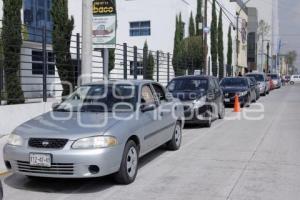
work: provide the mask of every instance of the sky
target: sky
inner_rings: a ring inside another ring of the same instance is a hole
[[[280,31],[280,36],[282,40],[283,46],[282,52],[285,53],[291,50],[296,50],[298,54],[298,58],[295,64],[298,69],[300,69],[300,20],[299,22],[300,16],[300,0],[279,0],[279,15],[280,25],[279,24]]]

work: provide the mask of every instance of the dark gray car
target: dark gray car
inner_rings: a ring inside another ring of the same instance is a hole
[[[165,143],[172,151],[180,148],[182,136],[182,127],[184,123],[183,109],[182,105],[169,96],[161,85],[152,81],[121,81],[115,82],[111,81],[84,85],[79,88],[63,102],[55,107],[53,111],[37,117],[16,128],[10,136],[8,143],[4,149],[4,160],[7,168],[13,172],[31,177],[78,178],[99,177],[112,174],[119,183],[128,184],[134,181],[137,174],[139,158]]]

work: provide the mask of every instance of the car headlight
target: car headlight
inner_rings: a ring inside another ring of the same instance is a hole
[[[239,96],[241,97],[242,96],[248,95],[246,94],[249,92],[245,91],[243,92],[239,92],[238,95]]]
[[[117,145],[118,143],[116,138],[112,136],[94,136],[96,137],[92,137],[80,139],[74,142],[72,146],[73,149],[90,149],[105,148]]]
[[[23,138],[21,136],[14,134],[10,134],[8,139],[8,143],[9,145],[18,146],[22,146],[23,144]]]
[[[204,96],[199,99],[193,101],[193,104],[194,108],[198,108],[204,106],[206,102],[206,96]]]

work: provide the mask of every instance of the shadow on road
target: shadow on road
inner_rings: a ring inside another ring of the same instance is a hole
[[[35,179],[32,180],[22,175],[13,174],[5,178],[4,183],[9,186],[16,189],[30,191],[50,193],[72,194],[89,193],[94,193],[103,191],[117,185],[111,176],[101,177],[103,178],[81,179],[58,179],[42,178],[37,180]],[[165,153],[166,151],[164,147],[161,147],[140,159],[139,168],[140,169],[147,165],[150,162]]]

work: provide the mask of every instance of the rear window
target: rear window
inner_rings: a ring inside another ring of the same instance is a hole
[[[208,80],[206,79],[193,78],[189,78],[187,79],[176,79],[172,81],[171,82],[168,87],[167,87],[169,91],[188,91],[207,90],[208,86]]]
[[[272,74],[268,76],[272,78],[270,79],[274,79],[272,80],[277,79],[279,78],[278,75]]]
[[[226,78],[222,80],[220,84],[223,87],[247,87],[248,85],[248,83],[247,79],[243,78]]]
[[[260,74],[249,74],[245,76],[250,77],[256,78],[255,79],[256,81],[263,82],[264,80],[264,76]]]

